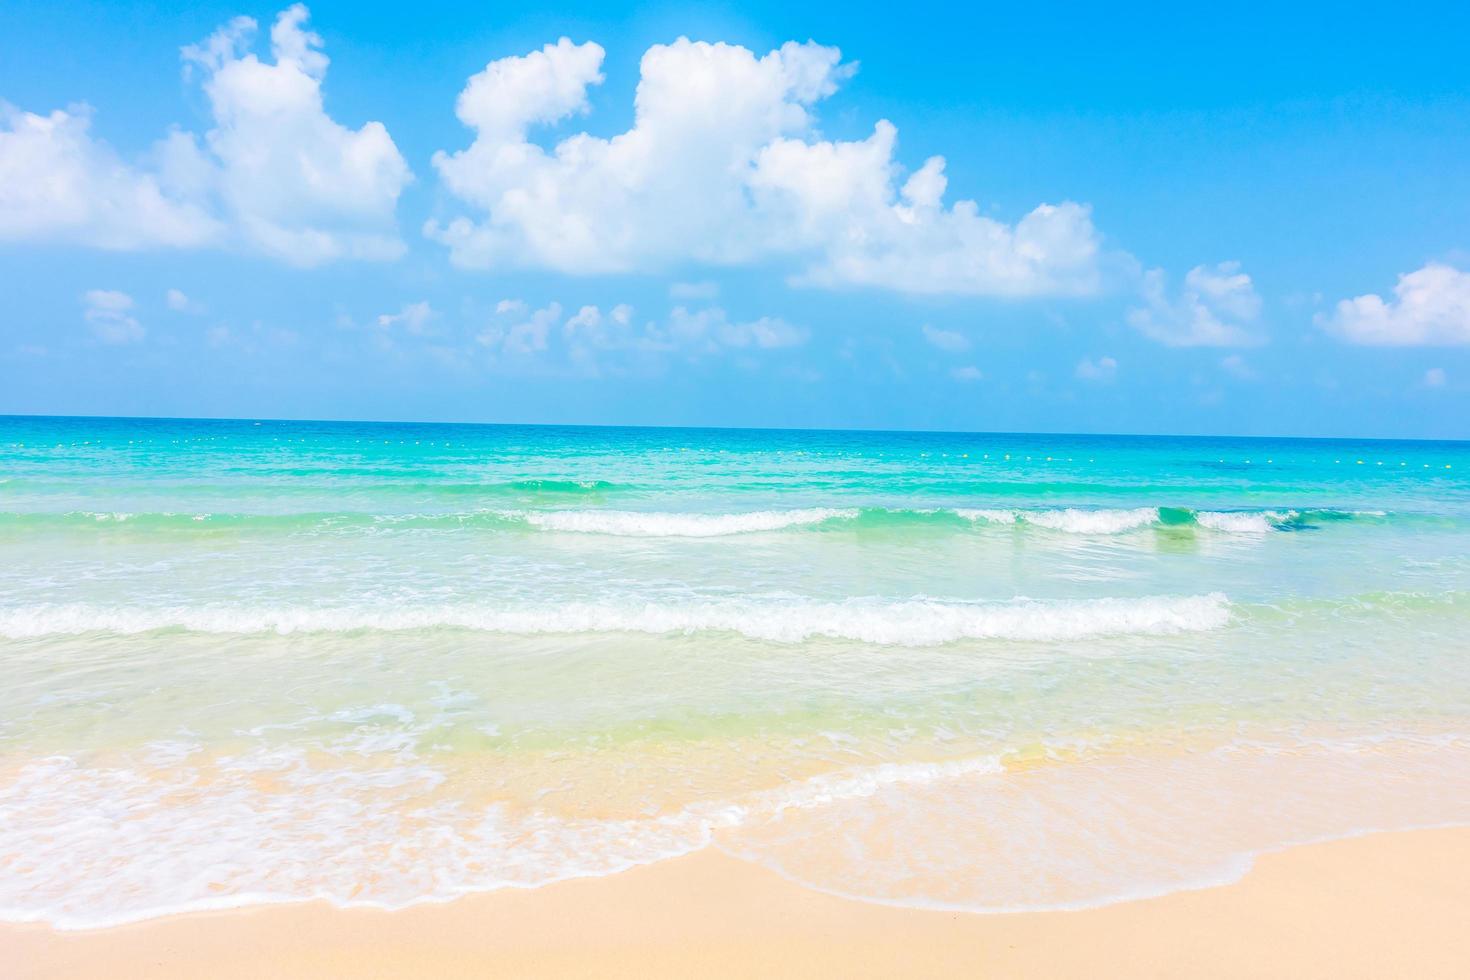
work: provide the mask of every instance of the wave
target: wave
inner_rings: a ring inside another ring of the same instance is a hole
[[[1387,512],[1320,509],[1202,510],[1168,506],[1125,508],[943,508],[817,507],[720,512],[639,511],[596,508],[491,509],[438,513],[379,514],[359,512],[224,513],[88,511],[0,513],[0,531],[96,529],[119,533],[156,531],[198,533],[226,532],[335,533],[400,529],[514,531],[541,531],[629,537],[708,537],[790,530],[895,529],[922,527],[1011,527],[1080,535],[1109,536],[1150,529],[1200,529],[1217,533],[1247,535],[1315,529],[1325,524],[1352,521],[1385,521],[1391,516]],[[1403,514],[1393,518],[1411,520],[1417,515]]]
[[[1195,520],[1202,527],[1230,533],[1253,534],[1262,534],[1286,526],[1300,516],[1294,511],[1225,512],[1213,511],[1196,512]]]
[[[1324,523],[1388,518],[1387,512],[1325,509],[1201,510],[1179,507],[1141,507],[1124,509],[1104,508],[1014,509],[959,509],[954,512],[972,522],[999,525],[1025,525],[1066,533],[1090,535],[1112,535],[1148,528],[1197,528],[1229,534],[1262,534],[1274,531],[1292,531],[1314,529]]]
[[[135,634],[174,630],[214,634],[323,633],[457,629],[520,635],[604,633],[685,634],[724,632],[770,642],[795,643],[820,638],[899,646],[929,646],[968,640],[1058,641],[1127,634],[1168,634],[1221,628],[1230,620],[1230,603],[1222,593],[1195,596],[979,602],[919,598],[902,600],[868,598],[829,602],[798,599],[766,600],[737,599],[693,602],[564,603],[507,605],[341,606],[336,607],[217,605],[158,607],[40,604],[0,610],[0,636],[16,640],[92,633]]]
[[[1114,534],[1160,523],[1160,508],[1104,509],[1067,508],[1047,510],[1027,510],[959,509],[956,513],[969,520],[981,523],[1011,525],[1022,523],[1051,530],[1081,534]]]
[[[623,536],[704,537],[773,530],[858,518],[859,509],[808,508],[782,511],[771,510],[739,513],[710,514],[591,510],[530,511],[513,515],[536,527],[550,530]]]

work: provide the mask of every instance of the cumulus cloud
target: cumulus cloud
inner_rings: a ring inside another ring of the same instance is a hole
[[[547,349],[549,337],[553,328],[561,321],[562,308],[559,303],[554,302],[527,315],[525,305],[517,301],[511,301],[510,306],[503,303],[497,308],[497,317],[509,316],[514,322],[507,323],[495,322],[481,330],[476,339],[480,345],[503,354],[522,355],[533,354]]]
[[[586,349],[650,352],[718,353],[723,350],[759,349],[766,350],[798,346],[808,339],[808,330],[777,317],[766,316],[751,320],[733,320],[723,308],[713,306],[692,310],[683,306],[672,308],[665,322],[650,321],[640,326],[633,323],[631,307],[621,304],[604,313],[597,306],[584,306],[566,322],[565,334],[574,345]]]
[[[394,219],[397,197],[412,176],[385,128],[375,121],[352,131],[325,114],[321,87],[328,63],[318,36],[305,28],[307,9],[298,4],[280,13],[270,32],[270,63],[250,51],[257,24],[238,16],[204,41],[181,50],[189,75],[199,79],[210,106],[213,125],[202,138],[176,129],[154,145],[144,159],[131,164],[90,134],[90,110],[79,106],[41,116],[4,107],[0,114],[0,239],[62,241],[115,249],[215,245],[249,248],[305,267],[340,258],[386,259],[403,252]]]
[[[564,324],[564,333],[575,356],[585,361],[592,349],[617,349],[637,346],[631,332],[633,308],[627,304],[617,304],[605,313],[596,305],[585,305]]]
[[[772,349],[796,346],[805,342],[807,335],[805,329],[793,325],[778,317],[762,317],[754,321],[736,322],[724,321],[724,310],[718,310],[721,321],[715,326],[715,336],[719,343],[732,348],[748,348]]]
[[[940,329],[926,324],[922,326],[921,331],[927,343],[934,347],[947,352],[956,353],[969,350],[971,346],[969,339],[958,332]]]
[[[1075,368],[1075,376],[1079,379],[1096,382],[1111,382],[1116,377],[1118,363],[1112,356],[1103,356],[1094,361],[1089,357],[1084,357]]]
[[[1152,339],[1174,347],[1245,346],[1262,342],[1253,331],[1261,310],[1261,301],[1249,276],[1242,271],[1239,262],[1221,262],[1213,267],[1196,266],[1186,274],[1183,287],[1177,295],[1170,295],[1167,278],[1161,269],[1152,269],[1144,274],[1141,285],[1143,305],[1130,309],[1126,315],[1130,325]]]
[[[635,323],[633,307],[619,303],[606,308],[585,304],[569,314],[555,301],[533,310],[519,299],[499,302],[489,323],[476,334],[475,341],[498,358],[565,358],[583,373],[600,373],[605,369],[617,370],[632,360],[647,362],[673,356],[696,358],[743,351],[752,353],[799,346],[808,339],[808,330],[777,317],[766,316],[750,320],[733,319],[722,307],[692,309],[676,305],[664,319]]]
[[[1445,264],[1430,263],[1417,270],[1399,276],[1392,298],[1387,300],[1375,293],[1338,302],[1335,312],[1318,320],[1329,332],[1352,344],[1392,346],[1470,345],[1470,274]]]
[[[104,343],[116,345],[141,342],[145,335],[145,330],[132,313],[135,304],[133,298],[127,293],[113,290],[93,289],[83,293],[84,318],[95,337]]]
[[[608,138],[577,132],[548,149],[532,141],[531,130],[589,111],[588,88],[601,83],[604,50],[595,43],[575,44],[565,38],[527,55],[496,60],[470,79],[457,104],[457,116],[476,133],[469,148],[433,157],[444,186],[478,214],[426,223],[425,233],[448,246],[454,263],[470,267],[534,266],[581,274],[658,270],[688,262],[728,266],[780,258],[796,263],[798,281],[829,286],[868,285],[908,292],[1015,296],[1091,292],[1099,286],[1099,239],[1085,206],[1069,202],[1040,205],[1013,225],[983,215],[973,200],[945,206],[945,160],[934,156],[906,178],[895,156],[897,130],[881,119],[866,140],[822,140],[812,110],[854,72],[835,47],[789,42],[761,57],[741,46],[680,40],[648,49],[642,57],[631,129]]]
[[[33,241],[68,243],[122,250],[159,246],[192,247],[216,242],[222,234],[222,225],[187,188],[171,185],[164,175],[125,162],[108,144],[91,136],[92,109],[81,104],[40,116],[0,102],[0,241]]]
[[[393,259],[404,250],[395,228],[394,212],[399,194],[412,176],[383,124],[374,121],[352,131],[325,114],[321,88],[328,64],[320,37],[304,28],[309,12],[299,3],[280,13],[270,31],[271,63],[265,63],[249,50],[257,25],[248,17],[235,18],[202,43],[183,49],[185,63],[200,72],[216,125],[204,136],[204,151],[191,138],[175,136],[181,166],[193,169],[208,183],[245,240],[260,250],[297,264],[313,265],[336,258]]]

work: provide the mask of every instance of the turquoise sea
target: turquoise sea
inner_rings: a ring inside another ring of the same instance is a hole
[[[8,417],[0,431],[0,918],[84,929],[183,910],[312,899],[389,907],[624,869],[714,846],[821,890],[888,903],[982,911],[1086,906],[1232,879],[1266,849],[1374,830],[1470,822],[1470,443]]]

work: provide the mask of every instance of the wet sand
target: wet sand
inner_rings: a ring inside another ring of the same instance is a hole
[[[712,850],[603,878],[569,881],[533,890],[497,892],[399,911],[343,910],[316,903],[183,915],[96,931],[57,932],[43,926],[0,926],[0,975],[17,978],[86,977],[681,977],[817,976],[1180,977],[1462,977],[1470,975],[1470,827],[1377,835],[1305,846],[1263,856],[1239,883],[1081,911],[982,915],[893,908],[824,895]]]

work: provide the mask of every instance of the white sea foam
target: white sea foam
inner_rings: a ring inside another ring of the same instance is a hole
[[[514,511],[505,513],[539,528],[557,531],[640,537],[708,537],[774,530],[821,523],[831,520],[856,518],[860,511],[850,508],[806,508],[790,510],[770,510],[736,513],[690,513],[587,510]]]
[[[1012,509],[983,509],[961,508],[954,511],[958,516],[975,522],[1002,525],[1012,525],[1018,523],[1021,518],[1021,511]]]
[[[802,810],[871,797],[887,787],[925,785],[968,776],[1002,773],[1004,769],[997,756],[982,756],[933,762],[887,763],[815,776],[759,796],[760,810],[778,816],[789,810]]]
[[[1247,534],[1263,534],[1274,530],[1281,524],[1297,517],[1296,511],[1267,511],[1250,512],[1223,512],[1201,511],[1195,514],[1196,523],[1203,527],[1228,533]]]
[[[170,629],[219,634],[345,632],[359,630],[395,631],[452,628],[525,635],[624,632],[659,634],[730,632],[761,640],[794,643],[820,637],[890,645],[925,646],[970,639],[1052,641],[1116,634],[1162,634],[1220,628],[1229,620],[1229,602],[1222,593],[1195,596],[970,602],[921,598],[902,600],[863,598],[841,601],[733,599],[696,602],[654,602],[401,606],[241,606],[209,605],[164,607],[40,604],[0,610],[0,636],[16,639],[96,632],[134,634]]]
[[[892,763],[836,771],[737,798],[697,803],[641,819],[573,819],[536,811],[514,814],[498,804],[476,810],[456,801],[430,799],[443,777],[433,767],[413,761],[390,769],[314,768],[300,749],[276,747],[219,760],[205,792],[191,769],[87,769],[70,758],[52,757],[27,765],[0,794],[0,857],[23,855],[0,886],[0,921],[42,921],[63,929],[107,927],[173,913],[325,898],[337,905],[393,908],[507,887],[533,887],[573,877],[600,876],[702,849],[719,831],[872,796],[890,787],[913,786],[1002,771],[996,758],[988,756],[932,762]],[[259,790],[259,773],[271,773],[275,792]],[[339,848],[348,839],[362,860],[350,860]]]
[[[785,813],[780,823],[752,823],[721,846],[802,883],[831,893],[900,906],[980,912],[1086,908],[1236,880],[1248,870],[1254,855],[1294,844],[1351,836],[1368,831],[1461,824],[1470,818],[1465,739],[1401,736],[1388,745],[1374,745],[1371,738],[1340,738],[1313,745],[1286,739],[1255,746],[1226,742],[1214,750],[1174,756],[1105,759],[990,777],[946,779],[897,785],[874,796]],[[1252,805],[1261,798],[1273,800],[1269,809]]]
[[[1114,534],[1154,524],[1159,521],[1159,510],[1155,508],[1085,510],[1073,508],[1032,512],[1026,515],[1027,522],[1038,526],[1070,533],[1095,534]]]
[[[977,522],[1007,525],[1022,523],[1066,533],[1098,535],[1117,534],[1158,523],[1159,508],[1147,507],[1127,509],[1085,509],[1075,508],[1028,510],[960,509],[955,512],[965,518]]]
[[[1066,533],[1085,535],[1113,535],[1161,524],[1162,516],[1159,507],[1125,509],[1095,509],[1073,508],[1045,509],[956,509],[955,514],[977,523],[1000,525],[1024,524]],[[1262,510],[1258,511],[1198,511],[1193,514],[1196,525],[1210,530],[1233,534],[1262,534],[1275,530],[1300,516],[1296,510]],[[1353,512],[1367,514],[1374,512]]]
[[[1367,751],[1355,744],[1225,745],[1213,752],[1048,769],[1015,776],[994,755],[853,767],[746,794],[710,799],[636,817],[592,819],[443,797],[444,776],[432,765],[412,759],[389,768],[315,765],[301,748],[262,748],[214,760],[207,770],[173,764],[163,769],[93,768],[54,755],[20,767],[0,789],[0,855],[11,871],[0,879],[0,920],[85,930],[183,912],[319,899],[341,907],[399,908],[509,887],[535,887],[574,877],[604,876],[716,845],[824,890],[888,904],[981,911],[1085,907],[1233,879],[1246,870],[1252,854],[1288,843],[1467,819],[1463,737],[1444,744],[1420,743]],[[1230,804],[1268,791],[1279,804],[1259,820]],[[884,847],[896,835],[909,847]]]

